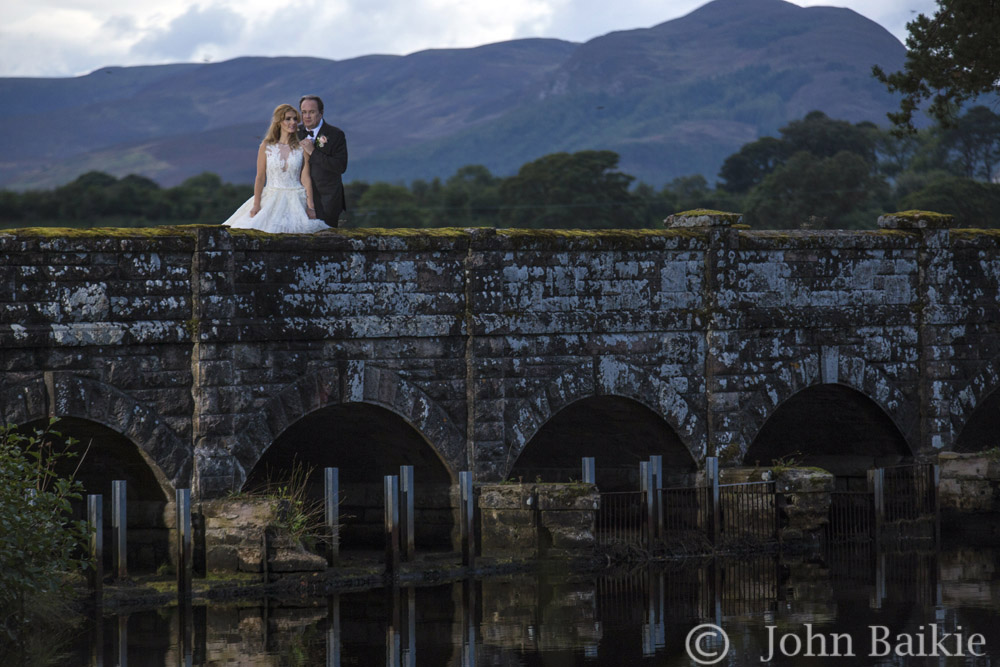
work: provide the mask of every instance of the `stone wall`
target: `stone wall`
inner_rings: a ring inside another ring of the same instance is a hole
[[[829,517],[832,493],[835,485],[835,477],[827,471],[817,468],[788,467],[756,468],[726,468],[720,470],[720,482],[725,484],[750,483],[774,480],[777,494],[777,508],[780,519],[780,538],[783,543],[799,547],[820,545],[825,527]],[[736,526],[752,523],[753,516],[739,516],[761,511],[772,511],[773,507],[760,505],[772,501],[759,499],[756,506],[752,503],[744,502],[738,507],[724,508],[723,514]]]
[[[952,444],[1000,385],[1000,233],[892,224],[873,232],[765,232],[731,226],[730,222],[663,230],[572,232],[525,230],[337,230],[310,236],[278,236],[197,226],[147,230],[17,231],[0,233],[0,418],[19,424],[57,415],[92,421],[132,440],[169,499],[174,488],[191,486],[197,498],[214,498],[239,489],[272,444],[299,421],[323,408],[364,404],[387,410],[418,434],[412,458],[435,459],[451,482],[469,468],[483,481],[503,479],[542,424],[579,400],[614,396],[638,403],[677,436],[675,459],[693,468],[708,454],[741,465],[769,416],[799,392],[820,385],[849,387],[891,422],[909,454],[925,458]]]
[[[516,484],[487,484],[480,487],[479,504],[481,519],[481,552],[483,556],[501,558],[530,558],[560,556],[588,555],[595,545],[595,524],[596,512],[599,507],[599,493],[593,485],[579,483],[567,484],[520,483]]]
[[[942,532],[949,536],[962,538],[963,543],[973,544],[978,543],[995,544],[1000,537],[1000,461],[994,451],[983,454],[963,454],[951,452],[942,452],[937,459],[940,465],[939,495]]]
[[[210,571],[262,573],[266,565],[268,573],[281,574],[325,570],[327,565],[325,559],[308,551],[282,528],[282,515],[288,509],[284,501],[263,499],[241,498],[203,502],[197,509],[202,529],[205,570]]]

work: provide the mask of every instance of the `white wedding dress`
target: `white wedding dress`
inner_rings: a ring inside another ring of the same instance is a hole
[[[301,147],[291,148],[286,144],[266,144],[266,179],[261,198],[261,210],[253,217],[249,217],[253,204],[253,196],[222,225],[234,228],[258,230],[271,233],[310,233],[330,229],[323,221],[308,218],[306,211],[306,192],[300,181],[304,154]]]

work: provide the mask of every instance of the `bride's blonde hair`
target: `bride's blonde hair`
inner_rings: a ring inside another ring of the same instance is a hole
[[[296,122],[300,122],[300,116],[298,111],[292,106],[288,104],[281,104],[274,110],[271,123],[264,139],[265,143],[270,144],[278,143],[281,136],[281,125],[288,111],[295,113]],[[289,139],[289,145],[294,148],[300,144],[297,136],[297,132],[293,132]]]

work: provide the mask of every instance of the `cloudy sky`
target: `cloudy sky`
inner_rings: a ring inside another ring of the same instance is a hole
[[[338,60],[376,53],[402,55],[429,48],[467,47],[525,37],[549,37],[581,42],[611,31],[651,26],[687,14],[707,0],[405,0],[152,0],[11,0],[0,3],[0,76],[72,76],[86,73],[103,66],[222,61],[240,56],[307,55]],[[906,23],[918,13],[934,14],[934,0],[793,0],[800,6],[828,5],[848,7],[882,25],[903,41]]]

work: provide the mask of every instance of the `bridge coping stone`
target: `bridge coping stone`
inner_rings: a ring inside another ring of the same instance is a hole
[[[881,215],[877,221],[880,229],[916,230],[921,229],[947,229],[955,227],[955,216],[927,211],[913,210]]]

